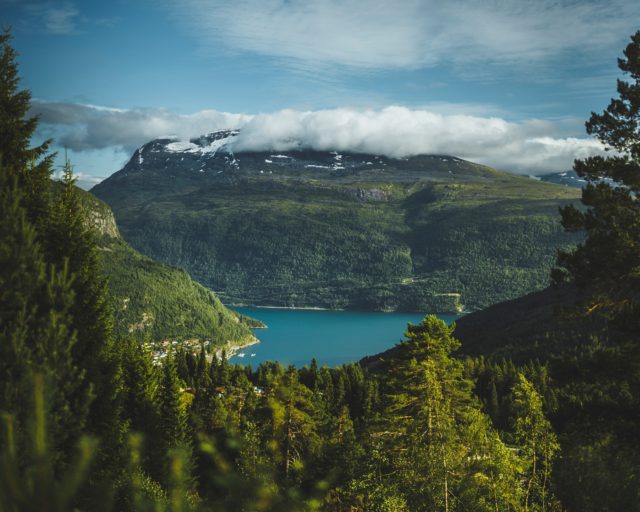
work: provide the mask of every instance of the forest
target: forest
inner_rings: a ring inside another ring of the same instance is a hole
[[[184,270],[159,263],[133,249],[121,236],[110,208],[88,192],[76,187],[74,192],[84,213],[85,221],[93,228],[95,240],[101,261],[100,272],[106,279],[107,290],[112,306],[114,335],[118,337],[129,336],[144,342],[157,342],[161,340],[192,340],[198,345],[202,342],[219,349],[225,345],[229,348],[253,340],[249,327],[262,327],[261,322],[238,314],[224,306],[213,292],[193,280]],[[53,181],[53,197],[64,189],[59,181]]]
[[[267,362],[257,367],[230,365],[224,356],[208,360],[205,351],[178,351],[158,366],[136,338],[114,329],[114,306],[103,271],[99,242],[67,164],[60,190],[52,191],[52,157],[47,143],[31,146],[38,119],[29,116],[30,92],[20,88],[17,60],[8,30],[0,38],[0,412],[0,511],[130,510],[205,511],[564,511],[640,511],[640,203],[640,31],[633,35],[618,65],[628,80],[618,81],[618,96],[602,114],[593,113],[585,128],[613,151],[607,156],[575,161],[575,171],[589,183],[582,191],[582,206],[568,205],[559,212],[564,229],[585,236],[577,246],[560,250],[550,279],[555,289],[575,289],[575,300],[559,305],[552,325],[532,325],[517,344],[531,344],[511,359],[508,343],[470,355],[456,338],[455,328],[431,316],[407,328],[404,341],[388,353],[337,368],[320,367],[313,361],[301,369]]]

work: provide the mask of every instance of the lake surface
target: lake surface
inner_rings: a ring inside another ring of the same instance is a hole
[[[392,313],[337,311],[299,310],[272,308],[234,308],[240,313],[260,320],[268,325],[268,329],[255,329],[254,333],[261,343],[247,347],[231,358],[230,362],[241,364],[249,364],[255,367],[263,361],[277,361],[285,365],[292,364],[300,367],[309,363],[314,356],[320,365],[336,366],[346,363],[358,361],[364,356],[376,354],[392,347],[403,339],[407,323],[420,323],[425,315],[417,313]],[[436,315],[448,323],[452,322],[458,317],[453,315]]]

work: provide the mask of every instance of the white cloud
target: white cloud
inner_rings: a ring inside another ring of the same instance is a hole
[[[381,154],[398,158],[422,154],[446,154],[524,174],[570,169],[574,159],[601,153],[603,147],[596,141],[589,138],[566,137],[566,124],[532,119],[521,122],[509,122],[499,116],[449,115],[424,109],[416,110],[394,106],[378,110],[339,109],[312,111],[285,110],[259,115],[237,114],[207,110],[188,115],[181,115],[162,110],[123,110],[76,104],[34,102],[33,113],[40,115],[43,128],[55,137],[59,143],[75,151],[121,148],[130,151],[152,139],[170,134],[185,139],[220,129],[242,129],[233,146],[234,151],[309,149]]]
[[[0,7],[6,6],[10,13],[13,8],[22,26],[30,26],[39,31],[43,30],[50,34],[59,35],[63,35],[76,33],[78,28],[78,24],[81,20],[81,13],[73,1],[47,0],[0,0]]]
[[[86,173],[74,171],[74,177],[76,180],[76,185],[85,190],[90,190],[94,186],[104,180],[104,177],[91,175]],[[56,180],[63,180],[63,175],[62,171],[56,171],[52,177]]]
[[[564,128],[548,121],[530,120],[518,123],[509,122],[499,117],[482,117],[466,115],[445,115],[426,110],[412,110],[402,107],[389,107],[382,110],[357,111],[346,109],[302,112],[289,110],[255,116],[243,128],[234,145],[235,150],[290,150],[304,147],[319,150],[333,150],[380,154],[398,158],[424,154],[447,154],[504,169],[522,173],[540,173],[571,168],[574,159],[603,152],[601,145],[593,139],[553,136]]]
[[[61,6],[48,8],[43,12],[43,16],[46,30],[50,33],[55,34],[69,34],[74,32],[76,28],[76,19],[80,13],[71,3],[67,3]]]
[[[132,150],[154,138],[165,135],[173,135],[184,138],[193,137],[209,132],[227,128],[234,129],[246,123],[250,116],[209,110],[204,110],[186,116],[160,109],[138,109],[128,110],[81,104],[34,101],[30,114],[40,116],[40,121],[49,135],[54,137],[60,145],[68,147],[76,151],[105,148],[114,146]]]
[[[298,66],[334,65],[370,69],[411,69],[444,63],[477,67],[491,63],[531,65],[573,50],[593,60],[596,50],[619,48],[621,38],[634,31],[640,20],[640,8],[636,0],[585,1],[563,0],[461,0],[454,2],[442,2],[437,0],[314,0],[178,0],[170,4],[176,14],[188,20],[205,43],[284,59]]]

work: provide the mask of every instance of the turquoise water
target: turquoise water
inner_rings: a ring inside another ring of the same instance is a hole
[[[229,360],[234,363],[249,364],[254,367],[266,360],[277,361],[285,365],[292,364],[298,366],[309,364],[310,360],[315,357],[320,365],[334,366],[357,361],[363,357],[384,351],[401,341],[408,322],[419,323],[425,315],[416,313],[392,313],[302,310],[262,308],[234,308],[240,313],[260,320],[268,325],[268,329],[255,329],[254,334],[260,339],[261,343],[247,347]],[[455,321],[456,316],[450,315],[437,315],[448,323]]]

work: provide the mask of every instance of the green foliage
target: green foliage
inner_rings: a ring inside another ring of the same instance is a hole
[[[16,358],[8,364],[8,381],[3,383],[0,407],[16,419],[16,438],[18,445],[26,438],[26,407],[20,397],[26,395],[25,385],[34,373],[41,373],[47,381],[47,403],[53,419],[50,438],[56,471],[68,464],[72,448],[83,433],[100,436],[109,443],[109,450],[100,450],[99,457],[102,469],[106,474],[118,472],[118,448],[121,438],[118,404],[119,382],[116,355],[112,352],[113,342],[110,331],[111,316],[107,305],[103,282],[98,277],[95,243],[86,225],[73,185],[70,167],[66,168],[63,193],[52,200],[50,192],[51,157],[44,157],[46,145],[33,149],[27,148],[36,123],[34,119],[24,119],[29,107],[30,93],[17,90],[18,81],[13,49],[9,47],[9,34],[5,33],[1,41],[0,76],[3,116],[2,158],[7,162],[0,167],[0,206],[6,214],[0,217],[1,229],[0,254],[3,259],[2,285],[7,287],[2,296],[1,310],[8,315],[0,333],[0,353]]]
[[[593,292],[592,309],[612,309],[615,316],[623,316],[625,321],[633,322],[638,316],[632,305],[638,302],[637,292],[640,275],[640,205],[637,197],[640,192],[640,121],[638,117],[640,106],[640,31],[632,36],[632,40],[624,51],[625,59],[619,59],[619,69],[631,77],[631,82],[618,79],[619,98],[613,99],[607,109],[601,114],[594,113],[586,124],[587,132],[597,137],[608,150],[615,150],[617,155],[606,157],[593,157],[575,162],[575,172],[589,181],[582,194],[582,202],[586,209],[582,211],[570,206],[562,210],[563,225],[568,230],[585,230],[587,236],[585,241],[572,251],[560,253],[558,258],[559,268],[555,272],[555,280],[571,279],[581,286],[588,286]],[[616,283],[616,290],[612,292],[611,283]]]
[[[34,122],[23,123],[29,96],[17,91],[16,69],[6,33],[1,43],[0,82],[6,125],[16,143],[11,163],[0,166],[0,407],[3,419],[0,443],[0,509],[7,510],[287,511],[560,510],[559,496],[567,510],[596,511],[638,510],[640,444],[637,426],[640,392],[636,245],[637,85],[619,83],[620,97],[603,116],[593,116],[588,128],[624,156],[586,162],[585,169],[598,163],[621,185],[616,188],[594,183],[585,190],[585,211],[565,209],[565,226],[587,228],[587,241],[559,258],[566,273],[580,290],[583,308],[574,313],[573,325],[554,340],[554,327],[538,322],[550,343],[531,347],[542,359],[517,366],[510,359],[456,359],[460,345],[450,328],[432,316],[407,329],[407,337],[374,373],[360,366],[287,368],[268,362],[254,370],[181,350],[157,366],[133,337],[116,342],[98,258],[98,245],[67,166],[64,185],[51,200],[46,159],[33,163],[27,144]],[[454,257],[420,241],[436,236],[460,235],[475,251],[489,234],[455,229],[436,235],[429,225],[435,218],[443,225],[461,211],[446,211],[441,194],[448,194],[480,219],[485,200],[500,201],[509,223],[518,209],[511,186],[542,195],[542,188],[466,163],[464,186],[435,184],[385,185],[388,202],[403,201],[408,224],[391,208],[345,202],[345,192],[324,183],[322,201],[292,202],[287,194],[309,192],[309,182],[299,188],[286,177],[271,188],[278,202],[274,217],[291,228],[296,211],[310,229],[328,233],[337,220],[323,202],[335,201],[346,226],[340,237],[355,237],[352,245],[334,250],[335,261],[353,261],[338,278],[350,279],[374,261],[355,253],[368,242],[381,277],[404,281],[409,264],[423,269]],[[620,67],[638,81],[640,33],[634,36]],[[392,289],[382,287],[378,295],[365,297],[371,304],[395,304]],[[260,214],[269,219],[268,193],[247,179],[247,191],[263,193]],[[503,180],[502,197],[478,184],[478,178]],[[235,241],[262,241],[245,226]],[[238,207],[213,193],[215,200],[234,211]],[[133,267],[144,260],[127,249]],[[372,230],[357,232],[363,220],[371,222]],[[218,211],[222,225],[230,220],[224,208]],[[326,256],[317,248],[319,273]],[[535,211],[540,204],[527,203],[526,212]],[[511,244],[509,236],[489,239]],[[101,242],[102,253],[115,242]],[[270,254],[281,254],[275,242]],[[384,241],[393,234],[396,246]]]
[[[568,207],[562,210],[563,225],[569,230],[584,229],[586,240],[573,251],[560,253],[558,259],[559,268],[554,273],[555,281],[570,280],[583,292],[574,314],[577,319],[596,319],[603,327],[600,332],[590,333],[590,351],[580,359],[565,359],[559,369],[564,385],[560,397],[563,414],[559,419],[570,448],[560,470],[565,484],[562,490],[565,496],[583,510],[637,510],[640,468],[637,448],[640,444],[637,428],[631,425],[630,418],[637,417],[640,407],[640,348],[637,338],[640,325],[640,204],[638,197],[640,186],[640,31],[635,33],[618,62],[619,68],[630,80],[617,80],[618,98],[613,99],[602,114],[593,113],[586,124],[587,132],[597,137],[615,155],[575,161],[575,171],[589,182],[582,195],[583,211]],[[587,475],[588,493],[574,481],[573,472]],[[607,486],[615,490],[616,500],[604,500],[600,491]],[[598,467],[597,478],[591,471],[591,467]]]
[[[51,429],[47,424],[47,416],[45,403],[44,378],[42,374],[35,374],[32,385],[34,408],[30,417],[32,425],[30,435],[24,447],[19,447],[15,439],[16,429],[15,418],[7,413],[3,415],[3,429],[4,437],[0,451],[0,509],[7,512],[64,512],[72,509],[79,499],[81,486],[86,482],[90,465],[95,454],[96,440],[84,436],[79,440],[76,457],[61,474],[56,475],[56,449],[49,445],[50,438],[47,434]],[[94,511],[108,506],[108,499],[95,503]],[[28,452],[28,458],[23,456],[24,451]]]
[[[524,494],[520,484],[518,460],[504,444],[486,416],[481,411],[471,392],[471,382],[464,377],[462,363],[451,356],[460,345],[452,336],[453,329],[432,315],[416,326],[409,325],[407,336],[387,363],[384,382],[386,408],[383,421],[376,428],[375,438],[379,439],[373,461],[376,477],[370,478],[372,498],[381,511],[387,502],[405,503],[408,510],[500,510],[518,507]],[[395,489],[392,494],[379,493],[381,487]]]
[[[640,118],[640,32],[635,32],[618,63],[627,79],[617,81],[618,95],[601,114],[593,113],[586,125],[587,132],[599,139],[610,154],[575,161],[574,171],[589,182],[582,192],[582,207],[568,206],[561,210],[563,226],[569,231],[583,231],[587,237],[575,249],[560,251],[552,277],[555,283],[566,285],[545,292],[537,298],[548,301],[544,307],[529,297],[478,316],[475,322],[470,321],[464,342],[478,349],[506,355],[514,354],[522,360],[524,354],[547,360],[550,385],[545,399],[552,423],[557,432],[563,454],[555,463],[556,491],[565,506],[572,510],[588,511],[619,510],[640,510],[640,458],[637,420],[640,409],[640,347],[638,335],[640,327],[640,211]],[[474,328],[483,324],[488,327],[475,338]],[[509,325],[498,318],[518,318]],[[493,371],[500,398],[498,382],[504,380]],[[511,413],[501,405],[499,416]]]
[[[298,374],[294,367],[290,367],[282,377],[271,393],[265,405],[268,407],[268,426],[265,432],[265,442],[281,447],[281,452],[277,457],[285,482],[289,484],[298,480],[297,476],[304,468],[303,461],[315,456],[318,450],[317,417],[316,406],[312,401],[312,394],[310,390],[298,382]]]
[[[248,342],[252,337],[249,328],[264,326],[259,321],[239,315],[224,307],[214,293],[193,281],[187,273],[180,269],[162,264],[142,255],[133,249],[121,238],[110,208],[102,201],[76,187],[75,196],[82,209],[87,227],[91,227],[97,242],[99,265],[98,273],[105,278],[110,300],[113,305],[114,332],[117,337],[133,337],[138,340],[157,341],[167,339],[192,339],[209,340],[213,345],[220,346]],[[54,196],[58,198],[66,194],[64,185],[54,183]]]
[[[11,36],[9,29],[5,29],[0,36],[0,134],[0,159],[5,173],[20,180],[18,185],[22,191],[21,203],[26,209],[28,219],[39,228],[43,227],[48,218],[49,182],[53,155],[47,155],[49,140],[40,145],[32,148],[28,147],[37,125],[37,117],[26,118],[30,108],[31,93],[27,90],[20,90],[18,70],[16,60],[17,52],[10,46]]]
[[[213,345],[221,346],[250,341],[252,337],[249,327],[254,325],[250,320],[240,316],[225,307],[213,292],[193,281],[187,273],[177,268],[164,265],[140,254],[122,240],[105,237],[100,243],[104,274],[108,279],[109,292],[114,302],[116,333],[121,336],[132,336],[140,340],[185,339],[194,338],[210,340]]]
[[[524,510],[550,510],[553,499],[549,491],[551,473],[553,461],[559,449],[559,444],[550,424],[543,412],[542,399],[533,386],[521,373],[518,383],[514,390],[514,402],[517,416],[515,428],[515,438],[520,447],[520,456],[523,463],[523,475],[526,480],[526,490],[524,498]]]
[[[181,400],[182,393],[176,370],[175,362],[170,358],[163,367],[162,377],[156,400],[158,409],[159,452],[167,454],[167,458],[161,480],[166,484],[182,485],[183,482],[190,479],[189,470],[190,463],[186,461],[190,456],[190,442],[187,427],[187,415]]]
[[[49,398],[52,409],[56,411],[56,426],[52,434],[54,446],[65,445],[77,430],[74,416],[66,407],[84,374],[76,368],[71,359],[71,351],[77,337],[70,327],[70,312],[72,305],[71,277],[66,267],[58,271],[46,265],[43,253],[37,239],[37,233],[26,217],[26,211],[19,205],[22,195],[15,178],[11,180],[5,167],[0,167],[0,307],[0,410],[13,413],[16,424],[17,442],[20,446],[25,425],[27,408],[25,401],[34,371],[45,373],[53,385]]]

